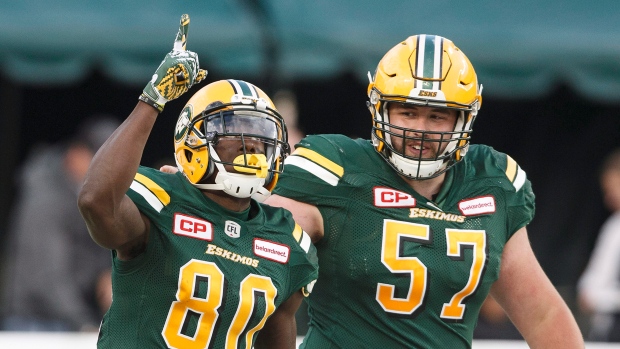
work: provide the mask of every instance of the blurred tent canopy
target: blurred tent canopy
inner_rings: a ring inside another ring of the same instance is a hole
[[[150,77],[154,67],[171,48],[181,14],[189,13],[191,21],[187,48],[199,54],[202,67],[222,75],[269,78],[277,82],[326,77],[345,71],[353,72],[365,81],[367,71],[373,72],[384,52],[409,35],[424,33],[441,35],[451,39],[466,53],[475,66],[486,93],[493,96],[515,98],[532,98],[548,92],[557,83],[565,83],[587,98],[599,101],[620,101],[620,9],[617,0],[580,1],[574,0],[532,0],[510,1],[482,0],[459,1],[437,0],[431,1],[395,0],[380,2],[375,0],[305,1],[277,0],[215,0],[203,1],[139,0],[130,1],[110,0],[26,0],[16,1],[0,0],[0,67],[4,75],[23,84],[71,84],[83,78],[94,68],[123,83],[142,83]]]

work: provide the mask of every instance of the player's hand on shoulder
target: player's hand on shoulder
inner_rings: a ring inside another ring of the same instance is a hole
[[[173,174],[177,173],[179,171],[178,168],[170,165],[162,165],[159,170],[164,173]]]
[[[173,50],[166,55],[140,96],[140,100],[152,106],[161,112],[166,102],[173,100],[177,98],[189,90],[190,87],[204,79],[207,75],[207,71],[199,67],[198,55],[194,52],[186,50],[186,45],[190,19],[189,15],[185,14],[181,17],[179,30],[174,42]]]

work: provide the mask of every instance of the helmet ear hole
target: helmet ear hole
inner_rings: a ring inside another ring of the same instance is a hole
[[[187,149],[184,150],[184,151],[186,159],[187,159],[187,162],[191,162],[193,157],[193,153]]]

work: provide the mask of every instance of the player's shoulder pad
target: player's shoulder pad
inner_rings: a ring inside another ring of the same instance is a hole
[[[296,147],[311,148],[318,152],[333,152],[334,150],[343,151],[350,151],[356,147],[357,141],[347,136],[340,134],[319,134],[315,135],[308,135],[299,142]]]
[[[351,155],[359,150],[359,145],[355,140],[343,135],[329,134],[323,135],[311,135],[306,137],[299,142],[294,152],[285,160],[285,164],[295,166],[315,175],[333,185],[338,182],[345,172],[346,162],[348,158],[355,158]]]
[[[168,174],[148,167],[140,166],[131,184],[128,193],[130,197],[140,207],[152,209],[159,212],[171,202],[174,190],[173,189],[179,180],[177,175]],[[141,201],[142,205],[138,202]]]
[[[469,163],[470,167],[475,170],[474,175],[477,177],[488,177],[505,178],[508,182],[514,191],[519,191],[527,181],[527,177],[525,172],[512,157],[504,153],[498,151],[489,146],[483,145],[472,145],[464,159]]]

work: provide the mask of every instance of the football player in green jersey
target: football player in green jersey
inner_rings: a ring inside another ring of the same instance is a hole
[[[271,348],[295,349],[296,339],[295,313],[304,297],[308,295],[318,274],[316,252],[310,238],[293,220],[289,211],[258,203],[252,196],[266,196],[276,183],[288,150],[286,127],[270,98],[256,86],[240,80],[222,80],[208,84],[193,95],[180,113],[174,133],[175,157],[180,172],[172,175],[139,166],[142,153],[156,119],[167,101],[177,98],[205,77],[206,71],[200,70],[197,55],[184,49],[189,18],[184,14],[173,51],[168,54],[145,89],[135,109],[101,148],[92,162],[79,197],[79,207],[94,241],[113,251],[113,303],[102,321],[98,343],[98,348]]]
[[[470,60],[449,40],[435,35],[416,35],[398,43],[381,60],[368,87],[368,105],[373,119],[371,140],[352,139],[341,135],[312,135],[302,140],[285,163],[285,169],[267,204],[288,208],[297,221],[311,236],[317,247],[321,274],[308,301],[311,324],[301,348],[470,348],[481,304],[489,293],[499,302],[532,348],[584,348],[583,340],[572,314],[539,265],[529,244],[526,229],[534,214],[534,195],[525,173],[512,158],[487,146],[469,144],[473,124],[481,104],[481,88]]]

